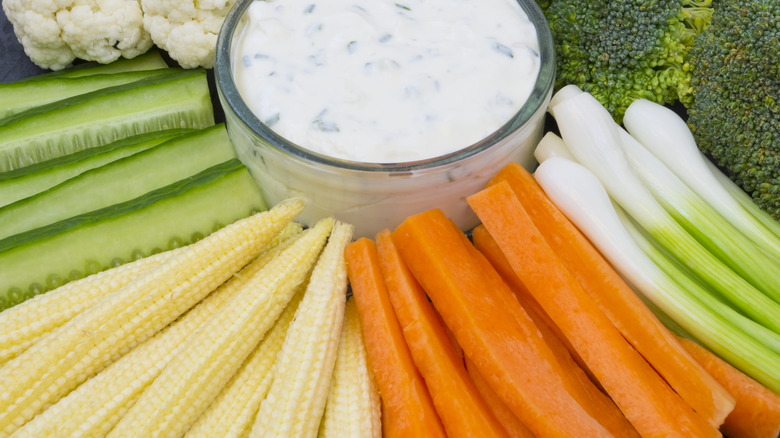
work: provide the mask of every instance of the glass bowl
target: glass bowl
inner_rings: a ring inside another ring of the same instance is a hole
[[[227,129],[239,158],[248,168],[270,206],[292,196],[304,197],[307,205],[298,219],[305,225],[311,225],[321,217],[331,216],[354,225],[356,237],[372,237],[383,229],[393,229],[408,216],[433,208],[439,208],[465,232],[478,224],[478,220],[465,201],[466,197],[480,190],[507,162],[516,161],[531,171],[536,164],[532,151],[543,135],[546,109],[552,95],[555,73],[554,50],[549,26],[535,1],[517,0],[536,29],[540,59],[538,76],[528,99],[507,123],[480,141],[448,154],[424,160],[394,163],[371,163],[334,158],[310,151],[283,138],[256,117],[243,99],[234,80],[234,42],[246,24],[245,11],[254,0],[238,0],[225,19],[217,44],[215,67],[215,78],[219,99],[224,111]]]

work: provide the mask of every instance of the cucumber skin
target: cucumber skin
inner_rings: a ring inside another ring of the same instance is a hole
[[[161,75],[76,96],[50,104],[37,107],[0,120],[0,172],[16,169],[145,132],[175,128],[203,128],[214,124],[214,113],[205,69],[184,70],[174,73]]]
[[[0,240],[22,232],[132,199],[159,188],[196,174],[212,166],[236,157],[224,124],[220,124],[171,139],[154,147],[91,170],[64,182],[46,191],[0,208]]]
[[[5,118],[32,108],[101,89],[133,82],[150,77],[175,72],[173,68],[145,70],[72,77],[55,76],[50,78],[27,82],[21,81],[0,84],[0,101],[4,103],[0,109],[0,119]]]
[[[234,221],[267,208],[259,189],[245,167],[236,158],[209,169],[195,176],[135,199],[8,238],[0,242],[0,310],[65,283],[151,254],[189,244]]]
[[[84,150],[71,154],[12,171],[0,173],[0,207],[4,206],[44,191],[83,172],[152,147],[177,136],[194,131],[190,129],[171,129],[140,134],[126,138],[101,146]]]
[[[35,82],[41,80],[45,80],[54,77],[65,77],[72,78],[86,76],[96,74],[106,74],[111,73],[153,69],[169,67],[158,49],[154,47],[143,54],[139,55],[134,58],[120,58],[108,64],[102,64],[95,62],[85,62],[62,70],[52,71],[23,79],[17,82]]]

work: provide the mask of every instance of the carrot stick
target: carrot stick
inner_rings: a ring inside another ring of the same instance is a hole
[[[574,360],[583,372],[588,373],[586,366],[560,330],[544,311],[536,300],[530,293],[520,279],[514,272],[510,264],[498,245],[482,223],[472,230],[472,239],[475,247],[488,261],[507,284],[539,328],[546,340],[558,357],[569,356]]]
[[[479,225],[472,231],[472,238],[475,246],[479,245],[481,250],[477,249],[475,257],[484,262],[484,271],[503,278],[514,294],[520,305],[539,329],[545,342],[551,349],[561,368],[559,374],[567,388],[581,406],[614,436],[624,438],[640,437],[640,435],[608,396],[602,392],[598,382],[584,365],[574,349],[555,324],[525,287],[510,266],[508,261],[483,225]]]
[[[490,184],[507,181],[547,242],[586,291],[630,343],[689,405],[715,427],[720,425],[734,406],[734,398],[698,364],[679,344],[672,333],[668,331],[631,288],[591,243],[547,196],[531,174],[518,164],[511,164],[504,167],[493,179]]]
[[[683,347],[718,381],[736,398],[736,404],[734,409],[727,417],[720,429],[730,438],[777,438],[780,434],[780,396],[735,368],[695,342],[684,338],[678,338]]]
[[[345,251],[349,278],[362,329],[369,363],[373,371],[382,400],[382,410],[383,436],[404,438],[409,437],[446,437],[444,429],[434,407],[428,390],[418,370],[415,366],[390,302],[378,261],[375,243],[367,238],[361,238],[348,245]]]
[[[720,436],[718,430],[697,414],[682,400],[621,335],[591,297],[584,291],[575,277],[569,272],[538,230],[508,184],[502,182],[491,186],[467,198],[468,203],[494,238],[525,286],[561,330],[591,371],[628,419],[642,436],[689,437]]]
[[[485,402],[466,371],[464,363],[458,355],[419,283],[414,278],[397,251],[391,239],[390,230],[384,230],[375,236],[379,262],[393,308],[403,330],[403,334],[415,364],[423,377],[432,397],[434,405],[449,437],[509,437]]]
[[[502,425],[510,437],[515,438],[533,438],[534,436],[530,430],[512,413],[498,396],[492,389],[476,368],[472,361],[466,359],[466,369],[471,379],[481,395],[492,411],[495,416]]]
[[[483,275],[482,268],[475,260],[463,240],[465,236],[455,228],[441,210],[434,209],[408,217],[392,234],[392,238],[402,257],[454,334],[466,357],[470,359],[511,411],[538,437],[562,437],[573,436],[606,437],[611,435],[577,403],[564,387],[556,370],[554,356],[542,339],[538,330],[513,297],[505,284],[492,282]],[[513,305],[518,307],[517,312],[511,312],[506,309]],[[519,318],[515,314],[524,314],[526,318]]]

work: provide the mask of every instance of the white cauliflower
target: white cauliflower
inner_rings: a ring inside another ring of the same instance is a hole
[[[171,58],[177,61],[183,68],[203,67],[210,68],[214,65],[217,37],[225,17],[233,4],[235,0],[140,0],[144,14],[144,27],[150,34],[155,45],[167,51]]]
[[[121,57],[132,58],[148,51],[152,45],[151,37],[143,26],[143,14],[139,0],[3,0],[2,4],[6,15],[13,26],[15,34],[23,46],[26,53],[35,64],[43,68],[58,70],[66,67],[76,58],[103,63],[109,63]]]

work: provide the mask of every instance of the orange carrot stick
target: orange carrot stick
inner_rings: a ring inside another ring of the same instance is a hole
[[[612,435],[586,412],[566,390],[557,374],[554,356],[529,317],[519,318],[506,308],[519,305],[503,282],[495,285],[486,280],[481,268],[463,242],[464,234],[456,230],[441,210],[434,209],[408,217],[392,234],[393,241],[405,262],[427,293],[464,352],[511,411],[538,437],[561,437],[574,436],[607,437]],[[516,314],[525,314],[520,307]]]
[[[715,427],[720,425],[734,406],[734,398],[699,365],[690,356],[610,264],[591,243],[547,196],[531,174],[518,164],[511,164],[504,167],[492,180],[491,185],[506,180],[547,242],[586,291],[630,343],[689,405]]]
[[[373,371],[382,400],[382,410],[383,436],[404,438],[413,437],[425,438],[430,437],[446,437],[444,429],[434,407],[428,390],[419,372],[415,366],[389,299],[378,261],[375,243],[367,238],[362,238],[348,245],[345,251],[349,278],[360,320],[369,363]]]
[[[502,252],[482,224],[472,231],[472,237],[475,246],[480,245],[484,253],[477,249],[474,256],[483,263],[483,270],[497,278],[501,277],[511,289],[521,306],[538,328],[545,342],[549,346],[561,368],[559,374],[568,390],[586,411],[616,437],[629,438],[641,436],[608,396],[602,392],[598,382],[584,365],[574,349],[552,320],[528,291],[514,272]]]
[[[392,305],[415,364],[425,381],[448,436],[468,438],[481,437],[509,437],[481,396],[469,377],[462,359],[458,356],[425,293],[400,257],[391,239],[389,229],[377,234],[375,238],[379,262]]]
[[[681,344],[703,367],[735,397],[736,403],[734,410],[727,417],[720,429],[730,438],[777,438],[780,434],[780,396],[735,368],[705,348],[688,339],[679,338]]]
[[[476,368],[472,361],[466,359],[466,368],[469,375],[475,386],[495,416],[502,425],[510,437],[515,438],[534,438],[534,434],[512,413],[498,396],[492,389]]]
[[[691,409],[650,366],[622,336],[594,301],[582,288],[577,280],[565,267],[535,225],[508,184],[502,181],[470,196],[467,201],[495,240],[528,290],[561,330],[591,371],[632,424],[642,436],[691,437],[720,436],[719,431]]]

